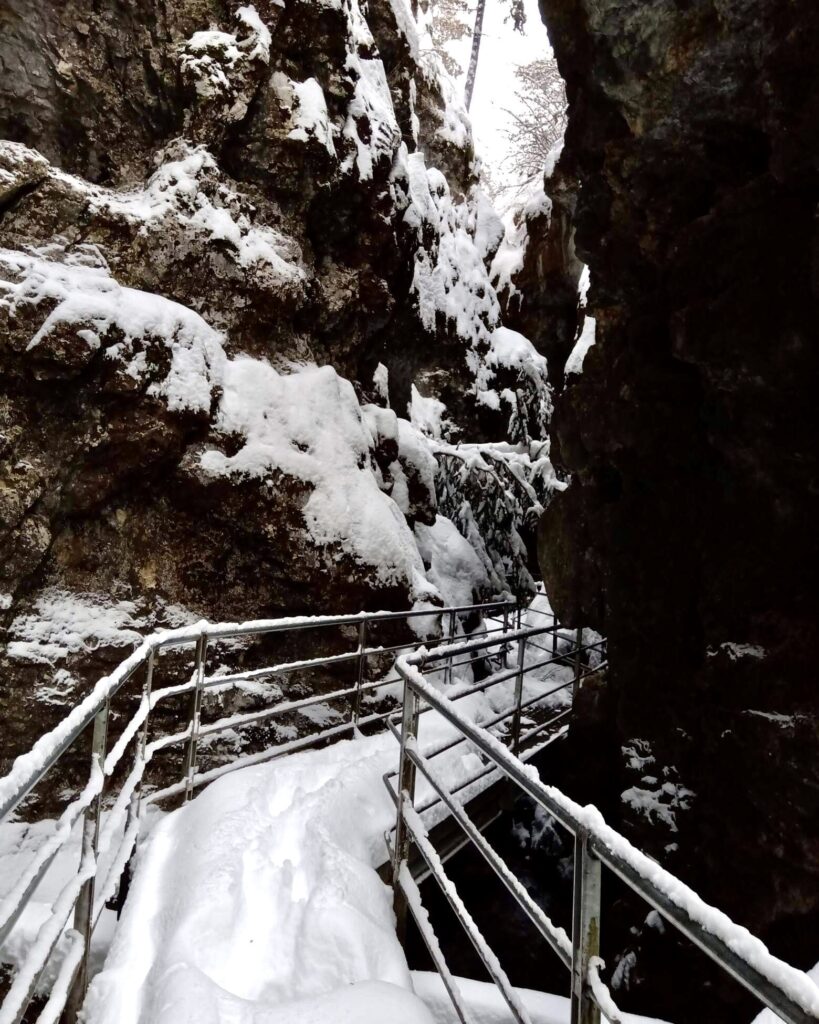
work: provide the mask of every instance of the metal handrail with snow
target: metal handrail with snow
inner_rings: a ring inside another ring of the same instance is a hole
[[[38,989],[50,994],[39,1020],[76,1019],[87,987],[91,938],[104,910],[115,897],[120,907],[145,804],[179,796],[188,801],[195,789],[226,773],[342,737],[364,727],[382,728],[392,711],[362,714],[363,697],[401,679],[396,674],[370,683],[366,679],[367,660],[417,649],[423,641],[411,638],[389,646],[367,645],[377,626],[439,616],[444,627],[439,645],[443,651],[450,648],[460,619],[478,616],[483,627],[470,636],[500,644],[505,656],[520,623],[520,607],[512,601],[398,612],[362,613],[356,615],[300,617],[215,624],[205,622],[149,635],[111,674],[100,679],[89,695],[26,753],[17,758],[8,774],[0,780],[0,822],[12,814],[90,727],[91,735],[89,780],[80,794],[64,809],[48,839],[41,844],[0,902],[0,950],[75,828],[83,827],[78,868],[57,896],[24,960],[20,963],[0,1008],[0,1024],[19,1024]],[[352,651],[284,662],[225,674],[207,674],[209,645],[275,634],[356,627],[357,644]],[[352,705],[348,720],[229,761],[208,771],[199,770],[199,744],[205,738],[334,701]],[[281,700],[258,711],[229,715],[203,725],[202,704],[207,697],[268,678],[311,669],[334,669],[347,664],[353,666],[353,685],[293,700]],[[147,767],[156,753],[184,744],[183,778],[172,785],[146,793],[142,792]],[[144,673],[138,706],[109,749],[110,711],[115,697],[138,672]],[[156,672],[163,653],[194,648],[193,671],[188,681],[157,689]],[[153,712],[162,702],[182,696],[189,699],[186,727],[180,731],[154,737],[150,733]],[[67,935],[67,952],[53,980],[45,973],[61,935]],[[131,750],[130,770],[114,793],[114,774]],[[442,672],[451,679],[455,659],[444,656]],[[538,631],[557,636],[561,628],[554,622]],[[520,702],[503,717],[520,719]],[[109,862],[104,877],[99,867],[105,858]]]
[[[392,860],[396,915],[401,931],[411,913],[462,1024],[471,1024],[470,1014],[445,961],[408,863],[411,843],[418,849],[518,1024],[530,1024],[528,1014],[493,951],[489,947],[444,868],[415,805],[416,774],[419,770],[472,842],[571,974],[571,1024],[599,1024],[601,1010],[612,1024],[622,1019],[600,974],[601,872],[606,867],[679,931],[788,1024],[806,1024],[819,1020],[819,987],[806,974],[770,954],[762,942],[699,897],[693,890],[637,849],[627,839],[609,827],[596,807],[579,805],[553,786],[543,785],[535,769],[521,761],[484,727],[475,724],[423,676],[425,670],[462,651],[484,649],[515,638],[522,648],[534,631],[520,631],[497,640],[453,645],[432,651],[421,650],[399,658],[395,665],[404,682],[398,777],[397,816],[393,841],[386,837]],[[499,772],[575,837],[572,938],[545,915],[470,819],[462,801],[435,770],[428,752],[421,752],[417,741],[420,715],[431,709],[438,713]]]

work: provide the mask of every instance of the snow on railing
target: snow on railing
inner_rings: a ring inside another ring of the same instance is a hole
[[[361,727],[382,727],[389,712],[361,715],[361,698],[401,680],[396,676],[366,682],[367,660],[414,650],[423,642],[415,636],[390,646],[368,644],[367,637],[376,627],[438,616],[449,626],[437,644],[455,639],[459,621],[478,614],[483,625],[476,635],[507,633],[520,621],[520,609],[514,602],[504,601],[454,607],[332,616],[302,616],[212,624],[204,620],[185,627],[158,632],[144,639],[114,671],[100,679],[89,694],[55,727],[15,760],[10,771],[0,782],[0,822],[12,814],[93,723],[89,780],[82,792],[63,811],[48,839],[39,847],[0,904],[0,951],[56,858],[69,841],[74,827],[82,820],[81,854],[78,868],[52,902],[31,947],[20,962],[0,1009],[0,1024],[19,1024],[34,994],[44,988],[49,997],[40,1020],[76,1019],[87,987],[91,938],[104,910],[116,895],[119,909],[127,889],[128,867],[138,836],[143,803],[182,795],[189,800],[193,790],[228,772],[332,740]],[[356,626],[357,644],[350,653],[289,661],[222,675],[205,675],[209,643],[320,629],[337,629]],[[352,703],[350,720],[231,760],[208,771],[198,771],[198,744],[201,739],[335,701]],[[229,715],[202,726],[201,713],[204,695],[257,686],[259,680],[317,668],[334,668],[349,662],[355,665],[355,685],[295,700],[283,701],[256,712]],[[185,744],[183,777],[180,782],[143,796],[144,775],[155,753]],[[156,690],[153,683],[158,656],[163,652],[192,646],[195,650],[193,673],[189,681]],[[191,703],[186,729],[148,741],[152,712],[163,700],[189,694]],[[109,711],[116,696],[140,670],[144,671],[141,701],[108,750]],[[133,765],[115,795],[109,792],[117,769],[133,746]],[[66,935],[64,956],[52,980],[45,974],[60,937]],[[103,822],[103,799],[114,795]],[[104,878],[100,868],[107,858]]]
[[[789,1024],[805,1024],[819,1020],[819,986],[806,974],[772,955],[761,941],[722,912],[702,900],[698,894],[608,826],[596,807],[579,805],[553,786],[543,785],[536,769],[517,758],[489,731],[471,721],[423,675],[426,667],[435,670],[442,660],[468,650],[474,652],[516,640],[521,647],[531,638],[526,630],[495,640],[460,644],[429,651],[422,648],[397,660],[395,667],[406,683],[401,731],[393,727],[401,744],[395,835],[391,850],[398,925],[405,925],[407,912],[412,913],[438,967],[440,950],[416,890],[406,885],[410,845],[415,844],[493,978],[507,997],[495,954],[487,949],[438,857],[431,855],[426,833],[414,805],[416,770],[420,770],[461,827],[571,973],[572,1022],[599,1024],[601,1010],[613,1024],[622,1018],[598,972],[605,966],[599,956],[601,907],[600,895],[601,867],[607,867],[680,932],[711,957],[724,972],[735,979]],[[564,936],[541,911],[517,890],[506,864],[478,833],[462,802],[430,766],[430,755],[421,753],[417,744],[419,716],[432,709],[446,720],[503,775],[575,837],[573,930],[569,950]],[[517,1024],[526,1024],[526,1015],[506,999]],[[452,1000],[457,1016],[467,1024],[458,1001]]]

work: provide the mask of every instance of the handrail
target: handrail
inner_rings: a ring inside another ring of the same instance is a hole
[[[0,945],[8,936],[57,855],[71,836],[72,827],[83,818],[82,854],[79,869],[62,888],[0,1006],[0,1024],[20,1024],[60,934],[70,925],[69,955],[60,968],[46,1008],[49,1019],[56,1019],[64,1009],[70,1022],[79,1014],[86,987],[91,936],[104,908],[128,874],[127,865],[137,839],[143,804],[180,795],[189,800],[193,790],[228,772],[326,742],[366,726],[383,728],[390,711],[361,715],[361,696],[385,686],[388,680],[366,681],[364,672],[368,659],[416,649],[425,642],[416,637],[386,647],[367,645],[367,632],[384,623],[439,618],[444,626],[439,645],[455,639],[459,617],[478,615],[484,621],[483,633],[508,633],[520,608],[515,601],[504,599],[492,602],[401,611],[324,616],[300,616],[213,624],[205,621],[149,635],[68,714],[56,727],[38,739],[29,751],[16,759],[7,775],[0,779],[0,822],[14,811],[93,723],[90,780],[84,791],[63,811],[54,832],[0,903]],[[355,625],[358,640],[352,652],[288,662],[221,676],[204,674],[208,647],[232,639]],[[227,729],[250,725],[321,703],[353,699],[352,719],[242,757],[202,773],[198,768],[200,741]],[[355,684],[327,693],[281,702],[256,712],[229,715],[209,724],[201,724],[201,710],[204,697],[262,678],[318,668],[333,668],[357,662]],[[178,744],[186,744],[183,780],[143,798],[143,777],[155,753]],[[156,689],[153,676],[159,652],[194,647],[194,672],[189,682]],[[138,672],[144,672],[141,701],[108,751],[108,718],[113,699]],[[148,741],[152,710],[165,700],[186,695],[191,703],[186,729]],[[132,767],[102,828],[103,798],[113,776],[129,749],[134,748]],[[113,855],[104,879],[100,874],[100,858],[104,853]],[[490,631],[491,612],[502,624]]]
[[[335,628],[351,625],[369,624],[431,616],[518,607],[515,601],[499,601],[472,605],[393,612],[360,613],[340,616],[303,616],[274,619],[250,620],[240,623],[210,623],[203,619],[193,625],[151,633],[135,649],[110,675],[102,677],[88,696],[56,727],[39,739],[30,751],[16,758],[9,772],[0,781],[0,821],[5,820],[41,780],[97,715],[107,700],[111,700],[140,667],[144,665],[151,652],[197,642],[205,633],[211,641],[246,635],[264,635],[277,632],[315,628]],[[307,667],[321,667],[322,658]]]
[[[807,975],[770,954],[762,942],[708,904],[682,882],[634,847],[627,839],[609,827],[595,806],[580,806],[554,787],[542,784],[534,768],[522,763],[492,733],[465,718],[452,701],[425,680],[422,670],[440,655],[421,650],[398,659],[395,665],[405,684],[393,866],[397,919],[403,924],[408,909],[417,917],[417,899],[404,886],[410,841],[426,857],[428,845],[414,805],[415,769],[420,769],[443,800],[461,808],[454,816],[470,836],[463,805],[428,768],[428,759],[417,750],[417,735],[421,701],[442,716],[496,768],[575,837],[574,921],[570,962],[560,958],[572,971],[572,1021],[599,1024],[601,1008],[607,1011],[614,1005],[599,976],[600,894],[600,866],[607,867],[678,930],[712,958],[724,970],[789,1024],[805,1024],[819,1020],[819,988]],[[449,898],[467,934],[471,926],[451,898],[455,888],[440,864],[428,861],[428,868]],[[502,860],[495,854],[494,870],[509,872]],[[522,643],[538,630],[516,632]],[[523,911],[530,912],[525,902],[510,888]]]

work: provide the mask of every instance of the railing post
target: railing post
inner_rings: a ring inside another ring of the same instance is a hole
[[[93,924],[94,901],[101,812],[104,787],[104,777],[99,792],[89,805],[84,814],[79,871],[90,857],[94,862],[94,874],[84,882],[75,905],[73,927],[82,937],[84,945],[82,958],[66,1002],[65,1019],[71,1024],[75,1021],[84,1001],[88,983],[88,970]],[[91,772],[103,772],[106,753],[108,720],[110,703],[108,699],[94,719],[91,758]]]
[[[132,826],[135,819],[140,817],[144,774],[146,768],[145,761],[150,718],[150,706],[155,656],[155,649],[151,648],[146,665],[146,672],[143,687],[143,701],[147,702],[146,716],[141,728],[134,755],[134,770],[141,766],[141,772],[130,801],[125,829],[126,834]],[[130,888],[133,853],[123,869],[116,897],[115,908],[119,918]]]
[[[190,724],[190,735],[187,747],[185,762],[185,780],[186,784],[184,800],[186,804],[191,798],[193,790],[193,785],[197,764],[197,753],[200,722],[207,643],[207,634],[203,632],[197,641],[195,661],[195,686],[191,701]]]
[[[583,631],[582,627],[578,627],[576,633],[576,645],[575,664],[574,668],[575,672],[572,693],[575,698],[579,689],[582,670],[581,651],[583,644]]]
[[[401,864],[408,861],[410,838],[404,822],[404,807],[414,805],[416,770],[414,762],[407,756],[406,749],[408,740],[417,738],[419,718],[419,698],[406,679],[404,684],[401,740],[398,779],[399,783],[393,867],[394,910],[396,917],[396,931],[401,944],[405,944],[408,909],[406,897],[399,882]]]
[[[552,657],[556,657],[558,652],[558,635],[559,625],[556,614],[552,613],[553,620],[552,627]]]
[[[503,607],[503,631],[504,639],[509,630],[509,611],[508,604],[505,603]],[[503,657],[503,667],[504,669],[508,668],[508,660],[509,644],[504,643],[502,647]]]
[[[456,615],[455,611],[450,611],[448,618],[449,620],[447,641],[451,643],[455,640],[456,626]],[[452,669],[453,657],[451,654],[447,657],[444,673],[444,682],[446,686],[452,683]]]
[[[366,619],[362,619],[359,629],[358,660],[357,683],[356,691],[354,700],[353,719],[353,723],[357,727],[359,722],[361,706],[361,692],[364,676],[365,662],[366,630]]]
[[[147,663],[145,679],[143,687],[143,699],[148,703],[148,711],[142,726],[135,756],[135,767],[139,762],[143,763],[142,773],[136,787],[129,811],[129,817],[138,816],[141,810],[144,772],[145,768],[144,762],[146,754],[150,720],[150,708],[155,660],[155,651],[153,646],[150,651]]]
[[[519,752],[521,723],[521,710],[523,687],[523,679],[525,671],[525,659],[526,639],[525,635],[518,641],[517,672],[515,679],[515,706],[512,730],[512,751],[517,756]]]
[[[591,958],[599,956],[600,948],[601,882],[601,864],[589,848],[589,831],[582,826],[575,836],[572,957],[571,1024],[600,1024],[600,1010],[592,997],[588,977]]]

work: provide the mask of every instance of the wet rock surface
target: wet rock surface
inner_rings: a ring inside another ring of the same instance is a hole
[[[819,308],[816,213],[819,196],[819,74],[812,43],[819,31],[818,11],[812,3],[724,2],[685,4],[542,0],[543,11],[571,105],[563,168],[581,182],[575,217],[577,252],[591,268],[590,312],[596,317],[597,341],[556,402],[552,454],[572,483],[548,508],[541,524],[540,558],[552,603],[565,621],[589,622],[608,636],[611,667],[604,728],[617,739],[597,768],[608,781],[605,793],[591,772],[574,782],[640,845],[803,969],[813,965],[819,870],[818,742],[814,661],[817,638],[817,327]],[[642,1010],[664,1011],[651,978],[651,938],[631,966],[631,988],[646,992]],[[726,1019],[734,996],[711,980],[699,990],[701,1019]]]

